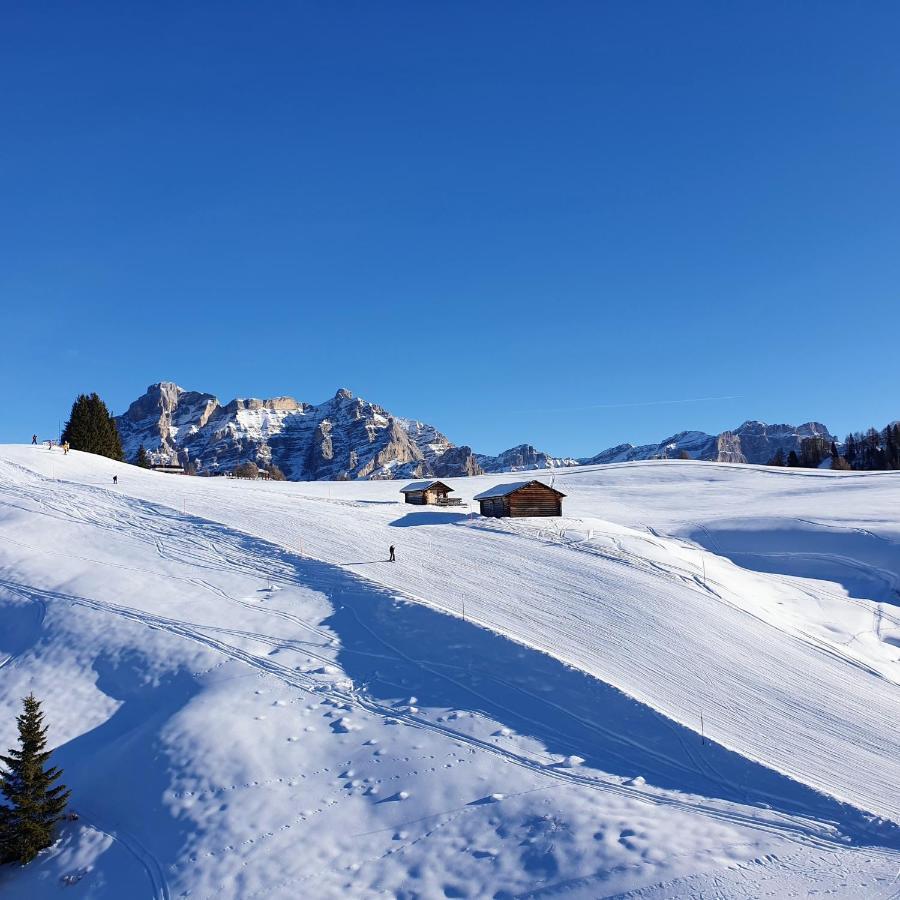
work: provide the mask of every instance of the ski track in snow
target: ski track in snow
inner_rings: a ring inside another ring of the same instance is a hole
[[[53,558],[119,571],[122,578],[165,579],[260,621],[253,629],[154,613],[140,596],[130,605],[18,578],[8,564],[0,572],[0,593],[51,608],[83,608],[165,633],[348,710],[344,715],[373,715],[487,755],[538,780],[680,811],[771,836],[800,849],[798,868],[790,869],[789,852],[739,864],[716,876],[703,873],[624,891],[620,897],[741,896],[749,883],[761,888],[771,878],[776,891],[800,878],[812,852],[821,851],[823,885],[835,852],[842,861],[858,851],[896,867],[894,850],[846,847],[846,842],[895,844],[896,831],[825,799],[827,795],[867,813],[900,823],[896,664],[871,650],[900,617],[865,598],[849,597],[829,583],[771,572],[746,574],[713,550],[717,540],[712,520],[647,523],[625,516],[612,526],[595,513],[553,525],[532,520],[482,520],[385,503],[399,485],[262,485],[160,476],[123,467],[118,490],[91,482],[105,465],[72,453],[80,467],[62,482],[31,471],[27,454],[18,451],[0,462],[0,508],[100,534],[111,550],[97,555],[0,531],[0,542],[11,552],[44,559],[49,574]],[[705,781],[722,795],[680,794],[586,769],[560,767],[553,756],[531,747],[504,745],[415,709],[384,702],[362,685],[345,685],[273,659],[271,654],[293,652],[331,667],[336,654],[365,657],[367,667],[400,662],[426,682],[437,680],[564,746],[568,738],[552,724],[566,721],[567,709],[492,670],[490,696],[480,693],[467,667],[421,648],[414,656],[371,628],[355,604],[368,592],[384,601],[422,603],[458,617],[486,627],[595,676],[666,717],[658,720],[679,748],[673,756],[630,736],[627,723],[582,720],[582,726],[611,746],[629,747],[666,776]],[[707,738],[817,791],[799,797],[790,809],[763,809],[764,789],[736,783],[717,766],[731,757],[707,752],[685,735],[699,728],[698,705],[704,714]],[[772,584],[802,610],[827,604],[872,620],[872,626],[846,638],[823,631],[820,622],[775,619],[772,604],[757,609],[743,589]],[[289,586],[322,592],[367,640],[363,647],[343,646],[328,625],[274,605],[280,589]],[[142,865],[155,898],[171,897],[164,865],[133,832],[95,812],[85,818],[122,845]],[[615,478],[654,470],[645,463],[565,471],[566,480]],[[123,536],[147,546],[143,565],[114,561],[116,540]],[[597,897],[596,877],[557,880],[552,890]],[[252,599],[219,586],[222,574],[263,584]],[[709,466],[723,479],[778,475],[746,467]],[[891,582],[894,572],[846,557],[839,564]],[[284,889],[333,871],[329,865],[284,881]],[[465,806],[439,817],[436,828],[456,828]],[[690,526],[708,537],[705,550],[679,536]],[[399,565],[380,562],[388,541],[399,546]],[[497,477],[456,481],[473,494]],[[309,491],[354,491],[357,498],[320,496]],[[891,547],[898,543],[865,527],[852,526]],[[402,846],[436,840],[433,828]],[[872,897],[894,896],[892,886],[880,884]],[[800,525],[842,527],[796,516]],[[369,865],[397,852],[393,848],[370,856]],[[521,698],[511,707],[495,699],[501,695]],[[581,506],[592,513],[593,498],[581,498]],[[287,638],[266,621],[295,632]],[[878,479],[895,491],[898,480]]]

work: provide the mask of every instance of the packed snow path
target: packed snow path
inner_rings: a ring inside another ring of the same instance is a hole
[[[547,781],[573,793],[571,802],[555,796],[552,809],[573,822],[598,795],[623,807],[650,800],[659,815],[702,816],[673,826],[693,836],[715,827],[750,829],[736,844],[789,840],[800,862],[763,861],[761,879],[794,879],[842,866],[875,873],[857,896],[887,896],[887,880],[878,881],[897,861],[890,851],[867,851],[865,862],[825,849],[818,868],[803,854],[843,836],[859,843],[893,843],[893,830],[829,799],[836,798],[875,815],[897,819],[896,608],[842,595],[836,583],[745,571],[664,533],[716,532],[697,489],[710,472],[697,469],[693,510],[681,518],[661,498],[683,471],[576,470],[588,487],[571,486],[565,533],[538,522],[488,522],[442,511],[405,509],[392,500],[398,484],[272,485],[167,477],[72,454],[65,458],[15,448],[0,463],[3,515],[1,595],[12,598],[10,639],[0,645],[16,664],[30,653],[55,610],[101,617],[98,635],[140,628],[141,667],[154,659],[146,644],[161,641],[159,722],[190,704],[198,688],[169,670],[180,653],[204,679],[238,664],[343,712],[328,724],[330,738],[343,742],[373,732],[373,721],[416,729],[437,746],[459,746],[526,792],[543,789]],[[127,708],[142,679],[126,665],[129,641],[98,638],[90,667],[103,693],[126,701],[112,719],[95,707],[96,723],[69,721],[68,767],[86,785],[107,781],[116,762],[93,773],[83,757],[85,743],[108,755],[110,732],[128,734]],[[95,826],[126,844],[162,897],[169,882],[215,887],[184,868],[169,871],[177,842],[105,820],[102,804]],[[896,499],[896,481],[874,484],[856,508],[844,508],[840,527],[849,534],[878,533],[880,590],[890,591],[891,534],[877,516]],[[733,482],[766,474],[734,467],[713,475],[723,499],[716,519],[732,517],[717,539],[737,541],[729,494],[740,494]],[[466,616],[552,654],[546,657],[397,597],[438,606]],[[639,869],[603,889],[635,889],[668,879]],[[702,872],[695,847],[685,850],[675,880]],[[649,495],[626,514],[621,505],[642,476]],[[324,894],[339,888],[332,863],[316,877]],[[526,866],[492,883],[534,885]],[[696,739],[702,710],[708,736],[746,757]],[[508,805],[506,783],[496,800],[485,786],[485,805]],[[70,689],[97,692],[74,669]],[[399,547],[398,565],[383,563],[389,541]],[[600,677],[600,683],[558,664],[557,658]],[[488,481],[457,481],[471,496]],[[469,871],[452,884],[486,885]],[[605,817],[593,806],[588,837]],[[752,553],[769,558],[758,533]],[[793,564],[812,552],[805,545],[790,556]],[[597,883],[587,880],[584,896],[598,896]],[[834,513],[819,506],[818,516],[834,525]],[[745,880],[726,877],[737,897]],[[859,622],[868,623],[871,633],[851,634]],[[784,489],[776,500],[784,525]],[[618,509],[597,494],[620,498]]]

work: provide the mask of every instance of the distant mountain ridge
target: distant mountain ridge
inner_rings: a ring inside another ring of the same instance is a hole
[[[200,474],[220,474],[248,460],[263,466],[276,465],[292,480],[322,480],[448,477],[660,458],[678,458],[684,451],[693,459],[732,462],[767,463],[779,449],[786,455],[806,437],[820,436],[830,442],[833,438],[823,424],[811,422],[798,426],[744,422],[739,428],[716,435],[695,431],[684,431],[656,444],[640,445],[622,444],[587,458],[555,457],[524,443],[494,456],[476,453],[467,445],[455,445],[433,425],[398,416],[343,389],[321,404],[312,404],[284,396],[267,399],[235,399],[223,405],[213,394],[188,391],[169,381],[151,385],[116,421],[126,458],[133,461],[142,445],[155,463],[177,461],[195,467]]]
[[[802,439],[819,436],[828,442],[836,440],[824,424],[808,422],[798,426],[783,424],[769,425],[752,419],[733,430],[714,435],[699,431],[683,431],[656,444],[640,445],[625,444],[610,448],[592,457],[581,459],[584,464],[597,464],[638,460],[676,458],[684,451],[693,459],[712,461],[738,463],[767,464],[780,449],[785,457],[793,450],[799,452]]]

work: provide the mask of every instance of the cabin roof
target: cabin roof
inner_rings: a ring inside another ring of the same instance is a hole
[[[400,489],[400,493],[408,493],[423,492],[434,487],[441,487],[449,492],[455,490],[439,480],[424,480],[411,483]]]
[[[476,495],[473,499],[480,500],[508,496],[526,487],[533,485],[537,485],[550,491],[561,497],[566,496],[563,493],[538,480],[532,479],[533,480],[506,483],[497,485],[487,490]]]

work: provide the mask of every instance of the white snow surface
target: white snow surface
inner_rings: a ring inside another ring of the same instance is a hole
[[[402,503],[401,482],[253,482],[159,474],[80,453],[0,446],[0,748],[12,746],[20,697],[32,690],[43,700],[55,753],[80,815],[32,865],[0,868],[0,893],[4,898],[237,897],[783,897],[816,893],[859,898],[900,897],[900,686],[900,473],[833,473],[679,461],[579,467],[544,474],[565,496],[563,519],[482,519],[471,498],[516,475],[445,479],[469,508],[412,508]],[[397,546],[397,564],[386,563],[389,544]]]

